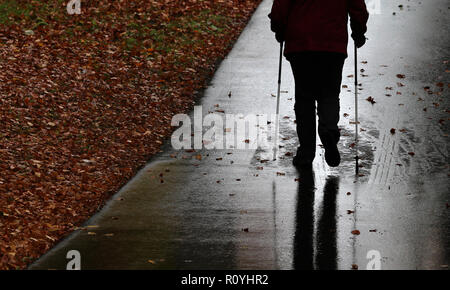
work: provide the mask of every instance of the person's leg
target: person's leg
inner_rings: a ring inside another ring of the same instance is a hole
[[[339,142],[340,134],[338,127],[340,112],[339,97],[341,85],[343,65],[345,59],[343,55],[332,53],[323,53],[320,65],[322,73],[319,77],[321,80],[322,84],[319,89],[317,101],[318,105],[318,112],[319,120],[318,131],[321,141],[324,146],[326,151],[325,158],[327,162],[330,166],[338,166],[340,162],[340,157],[337,148],[337,143]]]
[[[300,145],[294,160],[294,165],[303,165],[307,166],[311,164],[315,157],[316,141],[316,112],[315,99],[313,93],[313,87],[312,83],[313,79],[311,72],[310,74],[312,64],[310,58],[307,53],[300,53],[290,57],[290,61],[295,81],[295,104],[294,108],[296,117],[297,131]]]

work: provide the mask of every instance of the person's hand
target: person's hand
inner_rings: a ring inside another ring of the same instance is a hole
[[[277,32],[276,31],[275,36],[276,40],[280,43],[284,42],[284,37],[283,33]]]
[[[353,35],[352,33],[352,37],[354,41],[357,48],[360,48],[365,44],[366,40],[365,36],[363,35]]]

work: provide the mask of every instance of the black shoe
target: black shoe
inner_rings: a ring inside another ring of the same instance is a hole
[[[312,168],[312,163],[313,161],[309,159],[301,158],[299,153],[297,152],[296,156],[293,159],[293,165],[298,168],[303,168],[307,169]]]
[[[330,146],[325,146],[325,159],[327,163],[330,167],[337,167],[340,163],[341,160],[339,151],[336,144],[334,144]]]

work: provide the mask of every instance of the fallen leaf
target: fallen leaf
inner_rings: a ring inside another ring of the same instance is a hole
[[[370,102],[371,104],[375,104],[377,102],[375,102],[373,97],[371,96],[369,96],[366,100]]]

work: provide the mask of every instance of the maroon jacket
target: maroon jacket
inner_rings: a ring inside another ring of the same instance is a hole
[[[363,37],[367,30],[366,24],[369,16],[364,0],[274,0],[270,16],[271,20],[271,29],[285,40],[285,56],[293,52],[310,51],[326,51],[347,54],[348,34],[347,30],[348,16],[350,14],[350,24],[352,31],[352,37]]]

